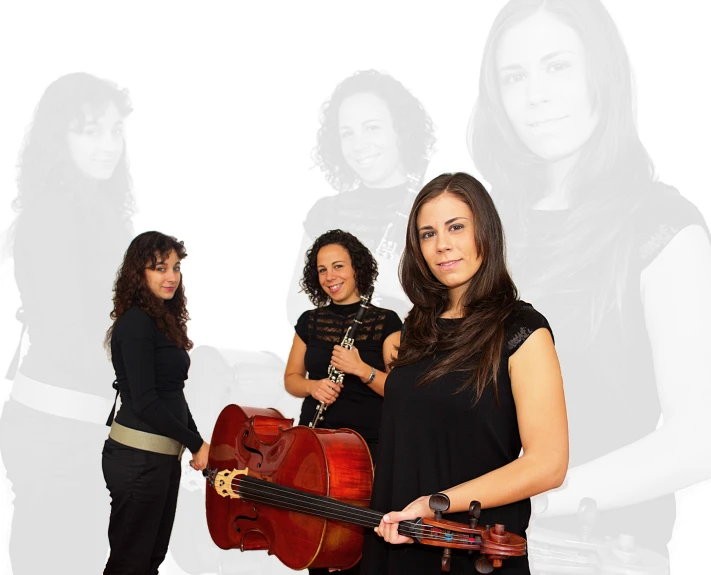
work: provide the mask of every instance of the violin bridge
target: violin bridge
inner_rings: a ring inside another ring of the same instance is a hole
[[[236,498],[240,498],[238,493],[234,489],[234,479],[239,475],[248,475],[248,467],[243,470],[232,469],[232,471],[226,470],[219,471],[215,477],[214,486],[217,493],[223,497]]]

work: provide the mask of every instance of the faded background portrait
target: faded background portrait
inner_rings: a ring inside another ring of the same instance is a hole
[[[704,67],[711,45],[702,4],[693,0],[637,2],[629,0],[447,0],[423,6],[401,0],[347,4],[327,2],[258,4],[125,1],[121,4],[70,0],[61,3],[13,2],[0,9],[3,90],[0,147],[0,370],[0,515],[0,574],[99,574],[108,555],[109,496],[99,466],[115,378],[101,342],[110,322],[112,282],[129,240],[142,231],[156,230],[176,236],[191,247],[183,268],[194,350],[185,392],[199,430],[208,441],[216,418],[226,404],[276,408],[297,419],[301,402],[284,392],[283,371],[298,316],[311,305],[298,286],[306,249],[319,234],[338,227],[357,235],[379,260],[378,303],[405,316],[409,306],[396,277],[409,206],[422,185],[442,172],[466,171],[483,180],[504,220],[510,269],[523,295],[551,321],[565,381],[571,444],[569,475],[561,488],[536,498],[528,535],[531,573],[701,574],[707,566],[705,530],[711,505],[711,380],[703,360],[711,343],[705,294],[711,282],[710,205],[706,172],[711,124]],[[168,557],[159,572],[169,575],[289,573],[277,558],[260,551],[219,550],[209,538],[204,513],[204,479],[185,464]]]

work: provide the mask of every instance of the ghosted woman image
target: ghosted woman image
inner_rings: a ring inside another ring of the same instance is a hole
[[[539,500],[531,538],[536,539],[536,528],[597,540],[626,534],[625,544],[657,552],[646,559],[663,573],[675,516],[675,491],[711,477],[708,407],[711,399],[705,355],[711,344],[706,291],[711,280],[711,249],[707,227],[700,212],[674,188],[659,181],[635,126],[631,66],[615,23],[599,0],[510,0],[497,15],[486,42],[480,74],[478,99],[470,122],[469,145],[477,169],[489,184],[506,229],[510,268],[524,298],[534,301],[555,329],[565,382],[570,434],[570,465],[564,485]],[[590,511],[591,497],[598,510],[580,533],[578,506]],[[532,551],[532,571],[537,572]]]
[[[123,123],[132,110],[127,91],[87,73],[73,73],[61,77],[48,86],[37,106],[19,158],[17,182],[19,192],[12,205],[19,214],[12,227],[14,270],[22,304],[18,316],[29,339],[29,349],[20,362],[20,346],[8,373],[14,384],[0,422],[0,449],[15,498],[9,550],[14,575],[55,572],[58,567],[71,566],[71,573],[93,575],[102,571],[107,551],[105,507],[109,504],[99,464],[107,414],[111,408],[113,374],[102,344],[109,320],[112,280],[130,237],[133,208]],[[47,530],[48,536],[38,539],[38,533]]]
[[[374,302],[378,305],[394,310],[402,316],[410,307],[397,279],[397,263],[404,246],[407,217],[411,205],[422,184],[435,142],[433,123],[423,106],[401,83],[390,75],[373,70],[356,72],[338,84],[330,98],[322,107],[317,142],[313,157],[328,182],[338,194],[320,199],[310,210],[304,223],[305,232],[299,254],[303,254],[318,236],[330,229],[337,228],[355,234],[375,256],[380,264],[380,278]],[[294,324],[305,306],[298,288],[302,268],[299,260],[295,268],[289,292],[288,311],[289,321]]]

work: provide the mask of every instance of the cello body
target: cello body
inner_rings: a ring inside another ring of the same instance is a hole
[[[208,468],[246,471],[248,476],[315,495],[328,497],[357,507],[368,507],[370,499],[373,479],[373,467],[368,448],[362,437],[352,430],[311,429],[305,426],[293,426],[293,419],[284,418],[276,409],[240,407],[234,404],[225,407],[218,418],[213,431],[208,461]],[[238,498],[225,498],[214,489],[206,489],[207,524],[213,541],[222,549],[263,550],[275,555],[288,567],[295,570],[325,567],[345,569],[355,565],[360,558],[363,544],[363,527],[317,516],[285,509]]]

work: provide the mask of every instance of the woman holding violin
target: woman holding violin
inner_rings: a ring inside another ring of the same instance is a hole
[[[339,230],[331,230],[318,237],[306,254],[303,276],[300,284],[316,307],[303,313],[296,322],[295,333],[284,376],[286,390],[292,395],[304,398],[298,425],[307,425],[313,422],[320,402],[324,402],[327,407],[322,420],[315,422],[318,427],[330,429],[349,428],[359,433],[367,443],[375,462],[387,367],[400,338],[401,321],[395,312],[369,305],[356,332],[354,346],[349,350],[340,345],[361,306],[361,296],[370,293],[377,275],[377,263],[368,249],[352,234]],[[342,388],[328,377],[329,364],[345,374]],[[313,574],[321,570],[309,570]]]
[[[442,551],[438,547],[405,544],[414,541],[398,533],[399,521],[435,517],[428,504],[430,495],[441,491],[450,499],[445,519],[466,523],[471,500],[481,502],[480,525],[503,523],[507,531],[524,537],[531,511],[530,497],[561,485],[568,463],[567,423],[562,378],[550,327],[546,319],[529,304],[519,300],[517,290],[506,268],[502,225],[491,198],[479,181],[464,173],[443,174],[427,184],[417,196],[409,218],[405,250],[401,264],[401,285],[414,306],[408,315],[398,353],[389,375],[383,410],[380,444],[371,503],[372,509],[385,513],[373,536],[366,537],[361,573],[395,574],[439,573]],[[473,573],[476,556],[453,550],[450,573]],[[530,574],[526,557],[511,557],[497,573]]]

